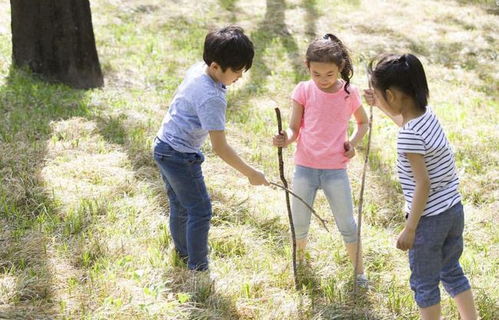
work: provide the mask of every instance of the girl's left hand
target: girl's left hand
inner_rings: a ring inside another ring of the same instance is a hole
[[[401,250],[405,251],[411,249],[413,246],[415,238],[415,230],[404,228],[404,230],[399,234],[396,247]]]
[[[347,142],[344,142],[344,150],[345,150],[344,154],[346,157],[350,159],[354,157],[355,155],[355,149],[349,141],[345,141]]]

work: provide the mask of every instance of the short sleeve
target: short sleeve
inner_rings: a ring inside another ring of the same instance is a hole
[[[350,91],[350,104],[352,115],[361,105],[361,98],[359,92],[357,88],[352,86],[349,86],[348,90]]]
[[[305,106],[306,98],[306,89],[305,82],[300,82],[294,89],[291,95],[291,98],[303,106]]]
[[[225,120],[226,104],[225,100],[219,97],[213,97],[208,99],[202,104],[198,108],[197,113],[201,124],[201,128],[208,131],[217,130],[225,130]]]
[[[425,144],[423,139],[420,134],[411,129],[404,129],[404,128],[399,131],[397,142],[397,151],[400,153],[411,153],[424,155],[426,152]]]

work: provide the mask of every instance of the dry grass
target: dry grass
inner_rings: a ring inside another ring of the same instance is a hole
[[[466,249],[461,262],[470,276],[482,319],[497,319],[499,292],[495,287],[499,255],[497,234],[499,137],[497,38],[497,10],[491,2],[469,4],[453,1],[337,1],[334,6],[323,0],[214,1],[98,0],[91,3],[99,53],[106,79],[106,88],[85,93],[42,82],[21,71],[10,70],[9,1],[0,0],[0,108],[4,116],[0,123],[0,317],[11,319],[378,319],[415,319],[419,317],[408,284],[407,257],[392,245],[402,222],[402,199],[394,171],[396,129],[379,112],[375,111],[374,138],[365,198],[364,257],[373,290],[358,297],[355,313],[352,295],[351,269],[324,197],[319,195],[315,208],[330,221],[333,232],[329,235],[314,221],[311,230],[309,266],[301,270],[301,291],[293,290],[288,230],[282,191],[253,186],[211,153],[209,143],[203,148],[207,158],[203,168],[215,210],[210,237],[211,275],[203,278],[188,272],[173,252],[167,224],[167,201],[150,153],[151,143],[172,95],[186,67],[200,57],[203,37],[208,29],[234,21],[243,26],[254,41],[257,51],[253,69],[229,92],[228,140],[245,159],[265,170],[270,179],[278,182],[275,150],[268,141],[276,130],[273,107],[280,106],[285,120],[289,115],[289,93],[296,82],[307,77],[301,61],[309,39],[326,32],[335,32],[351,48],[356,66],[355,85],[366,85],[363,67],[369,58],[382,51],[411,51],[423,58],[430,82],[433,104],[456,150],[466,208]],[[357,199],[363,152],[349,165],[352,186]],[[444,294],[444,314],[455,319],[457,311]],[[285,151],[287,176],[292,177],[292,147]]]

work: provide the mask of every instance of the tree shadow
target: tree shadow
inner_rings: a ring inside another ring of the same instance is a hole
[[[0,252],[0,275],[3,279],[2,284],[12,280],[16,287],[3,298],[3,304],[0,308],[0,318],[5,317],[11,319],[46,319],[55,317],[59,312],[53,293],[54,270],[47,251],[57,234],[59,228],[55,223],[48,229],[43,227],[43,221],[52,220],[58,221],[59,210],[57,204],[45,182],[42,173],[52,130],[50,122],[77,116],[87,116],[90,112],[85,101],[84,91],[70,89],[66,86],[44,83],[31,73],[11,67],[5,83],[0,89],[0,110],[3,116],[0,121],[0,217],[2,228],[0,236],[2,240]],[[4,295],[8,288],[4,287]]]

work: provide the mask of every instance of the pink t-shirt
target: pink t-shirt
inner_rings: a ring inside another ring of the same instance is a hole
[[[335,93],[327,93],[318,88],[312,79],[305,82],[300,82],[293,91],[291,98],[304,107],[304,113],[298,138],[295,156],[295,164],[318,169],[341,169],[345,168],[349,159],[344,156],[344,142],[347,141],[347,131],[349,119],[356,110],[361,104],[360,96],[357,88],[352,85],[348,87],[349,94],[346,93],[343,87]]]

